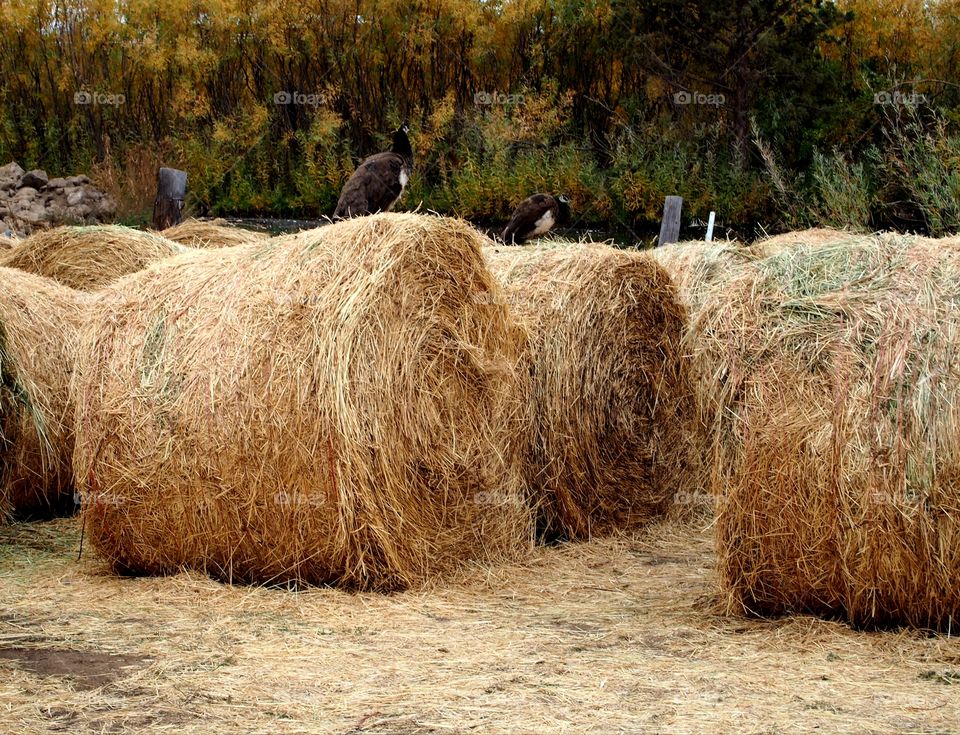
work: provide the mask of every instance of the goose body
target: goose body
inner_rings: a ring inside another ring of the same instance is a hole
[[[357,168],[343,187],[334,215],[334,219],[342,219],[382,212],[390,211],[400,197],[412,174],[413,154],[408,135],[408,127],[405,122],[394,134],[391,151],[373,155],[365,159]]]
[[[521,202],[515,210],[510,221],[502,233],[502,239],[508,243],[521,243],[529,239],[541,236],[547,232],[556,225],[565,223],[569,218],[569,201],[563,196],[555,197],[551,195],[539,193],[531,196]]]

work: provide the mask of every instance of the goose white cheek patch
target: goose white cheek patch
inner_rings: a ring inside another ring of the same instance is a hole
[[[549,211],[534,223],[534,229],[532,233],[534,236],[543,234],[552,228],[555,222],[553,213]]]
[[[409,180],[409,176],[405,170],[400,170],[399,181],[402,189],[404,189]]]

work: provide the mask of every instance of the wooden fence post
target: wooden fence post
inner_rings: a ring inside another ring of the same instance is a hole
[[[681,215],[683,198],[679,196],[667,196],[665,200],[663,217],[658,242],[658,246],[667,244],[677,242],[679,238]]]
[[[176,169],[161,167],[158,172],[157,194],[154,205],[152,225],[154,229],[159,231],[180,223],[187,183],[187,173]]]

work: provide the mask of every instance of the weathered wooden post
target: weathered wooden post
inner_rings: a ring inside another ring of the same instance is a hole
[[[709,215],[705,239],[706,242],[711,242],[713,239],[713,235],[715,223],[715,211],[711,211]]]
[[[159,231],[180,223],[187,185],[187,173],[173,168],[160,167],[158,173],[157,193],[154,205],[152,225],[154,229]]]
[[[667,196],[665,200],[663,217],[658,242],[658,246],[667,244],[677,242],[679,238],[681,215],[683,198],[679,196]]]

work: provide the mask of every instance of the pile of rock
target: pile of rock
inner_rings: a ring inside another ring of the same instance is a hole
[[[24,235],[36,230],[60,224],[100,223],[112,220],[117,206],[108,196],[92,185],[89,178],[83,175],[50,179],[45,171],[38,169],[26,172],[14,161],[0,168],[0,236],[7,232]]]

